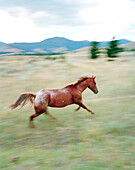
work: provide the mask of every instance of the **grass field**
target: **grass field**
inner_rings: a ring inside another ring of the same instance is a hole
[[[28,169],[37,170],[51,170],[55,169],[76,170],[107,170],[124,169],[135,170],[135,61],[133,57],[125,58],[121,57],[111,62],[107,61],[107,58],[102,58],[95,60],[71,57],[66,54],[63,59],[53,60],[46,60],[44,56],[6,56],[0,59],[0,143],[0,169],[11,170],[24,170]],[[95,111],[96,115],[91,115],[86,111],[81,109],[77,112],[74,111],[77,106],[73,105],[63,108],[49,108],[49,110],[58,120],[55,122],[51,122],[49,117],[44,114],[35,119],[34,122],[37,127],[36,129],[32,129],[28,128],[29,115],[33,114],[33,107],[26,106],[21,109],[9,110],[8,106],[13,103],[20,94],[26,92],[31,92],[35,93],[44,88],[60,88],[77,81],[80,76],[88,72],[97,76],[96,80],[98,88],[100,92],[96,95],[87,89],[83,94],[83,101],[91,110]]]

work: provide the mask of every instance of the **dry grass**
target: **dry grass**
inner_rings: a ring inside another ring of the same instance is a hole
[[[9,170],[16,169],[39,169],[48,169],[46,170],[54,169],[79,170],[86,169],[135,169],[135,153],[134,149],[135,143],[135,128],[134,124],[135,116],[134,112],[135,108],[134,102],[135,96],[135,68],[134,70],[135,60],[132,58],[119,58],[112,62],[108,62],[106,58],[102,58],[95,60],[91,60],[83,57],[84,53],[78,53],[80,55],[79,59],[71,56],[65,55],[66,59],[53,61],[45,60],[43,56],[39,57],[25,56],[9,56],[0,60],[1,65],[0,77],[1,81],[0,86],[0,118],[1,116],[0,123],[0,169],[5,169]],[[95,115],[91,115],[86,111],[82,109],[74,113],[75,105],[69,106],[61,109],[49,108],[49,111],[58,118],[58,121],[52,123],[49,118],[43,115],[34,120],[38,129],[28,129],[28,119],[31,114],[33,114],[33,108],[26,107],[12,111],[8,110],[7,106],[13,103],[20,94],[24,92],[31,92],[35,93],[43,88],[60,88],[77,81],[78,78],[83,74],[88,72],[97,76],[97,84],[100,92],[97,96],[87,89],[83,95],[84,103],[97,113]],[[77,56],[77,52],[74,54]]]

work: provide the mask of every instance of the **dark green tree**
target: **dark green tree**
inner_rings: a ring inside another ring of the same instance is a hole
[[[118,40],[115,40],[113,37],[112,41],[109,42],[109,46],[106,48],[108,57],[111,57],[114,58],[119,56],[117,55],[118,53],[123,51],[123,48],[118,47]]]
[[[99,58],[98,57],[99,51],[98,46],[99,42],[93,41],[92,44],[92,46],[90,50],[92,60],[93,59]]]

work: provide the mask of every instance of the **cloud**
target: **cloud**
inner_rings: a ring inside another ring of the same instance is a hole
[[[33,19],[37,18],[35,19],[42,18],[53,16],[51,15],[47,12],[43,11],[38,11],[31,15],[31,16]]]
[[[4,40],[4,42],[8,42],[21,41],[25,41],[29,39],[30,37],[30,41],[34,40],[34,34],[36,38],[37,32],[36,32],[37,30],[35,24],[31,18],[29,17],[29,13],[26,9],[19,7],[20,8],[16,8],[18,7],[14,8],[14,12],[11,11],[13,10],[0,10],[0,24],[1,22],[0,33],[1,41]],[[32,38],[33,36],[33,40]]]
[[[100,40],[104,35],[104,39],[106,39],[111,36],[115,35],[118,36],[123,32],[125,32],[128,28],[129,30],[131,26],[134,21],[135,12],[134,9],[135,6],[134,5],[131,1],[127,0],[115,0],[111,1],[105,0],[99,0],[96,6],[86,8],[81,10],[79,14],[83,24],[87,26],[87,30],[89,26],[90,33],[91,32],[96,33],[95,36],[95,38]]]
[[[82,0],[52,0],[48,1],[38,0],[27,0],[20,1],[16,0],[12,1],[7,0],[6,2],[0,0],[0,21],[1,25],[0,30],[0,41],[9,42],[25,42],[40,41],[46,38],[57,36],[62,36],[70,39],[79,40],[95,40],[99,41],[106,40],[110,40],[114,36],[118,37],[135,39],[134,19],[135,13],[135,2],[131,0]]]

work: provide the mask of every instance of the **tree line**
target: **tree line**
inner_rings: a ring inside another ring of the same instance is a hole
[[[123,51],[123,48],[118,47],[118,40],[115,40],[113,37],[112,41],[109,42],[109,45],[110,46],[106,47],[106,53],[108,57],[113,58],[118,57],[117,53],[118,55],[118,53]],[[93,59],[94,59],[98,58],[99,54],[100,53],[101,53],[99,50],[99,46],[98,48],[99,42],[95,41],[93,41],[92,44],[92,46],[90,50],[91,56],[89,56]]]

